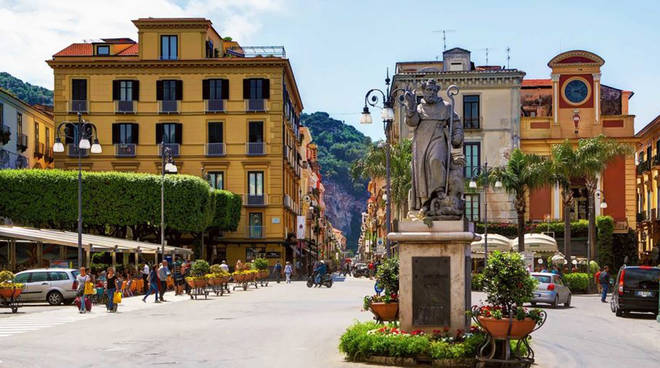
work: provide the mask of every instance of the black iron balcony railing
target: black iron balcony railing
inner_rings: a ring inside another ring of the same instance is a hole
[[[649,160],[648,160],[638,163],[637,168],[637,174],[640,175],[644,173],[645,172],[650,171],[650,164]]]
[[[246,100],[246,111],[251,112],[264,112],[265,110],[266,104],[265,99],[250,99]]]
[[[115,107],[116,111],[116,113],[126,114],[130,114],[135,113],[135,102],[133,101],[116,101]]]
[[[206,103],[206,112],[224,112],[224,100],[220,99],[210,99],[205,101]]]
[[[173,157],[178,157],[180,153],[180,145],[177,143],[165,143],[164,145],[159,143],[158,148],[158,152],[159,156],[162,156],[163,150],[163,148],[169,148],[170,152]]]
[[[660,166],[660,155],[656,154],[654,157],[653,155],[652,166]]]
[[[88,101],[86,100],[71,100],[69,106],[69,112],[76,113],[80,112],[84,113],[88,112]]]
[[[82,157],[88,157],[89,155],[89,150],[87,149],[82,149],[78,148],[78,145],[74,144],[68,144],[67,147],[67,152],[69,157],[77,157],[78,155],[79,150],[80,152]]]
[[[18,138],[17,143],[17,148],[20,152],[24,152],[28,147],[28,139],[27,135],[23,134],[21,134],[16,138]]]
[[[118,143],[120,144],[115,144],[115,156],[118,157],[135,157],[136,155],[136,144],[128,143]]]
[[[246,206],[266,206],[267,204],[267,196],[264,194],[257,195],[245,194],[243,200],[243,204]]]
[[[159,111],[160,113],[169,114],[173,114],[178,113],[178,100],[161,100],[159,104]]]
[[[224,156],[226,153],[225,148],[225,144],[223,143],[207,143],[206,146],[206,156]]]
[[[256,225],[248,225],[248,237],[251,238],[263,238],[264,236],[264,226]]]
[[[249,155],[264,155],[265,153],[265,146],[264,142],[250,142],[246,143],[246,154]]]

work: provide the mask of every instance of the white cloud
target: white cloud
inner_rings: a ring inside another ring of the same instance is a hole
[[[0,59],[0,71],[5,71],[28,82],[49,88],[53,86],[52,69],[44,62],[54,54],[72,43],[88,39],[120,37],[130,37],[137,41],[137,32],[130,20],[142,17],[204,17],[210,19],[220,34],[230,36],[242,43],[249,43],[261,29],[260,17],[283,11],[281,0],[194,0],[184,1],[162,0],[40,0],[20,1],[0,0],[0,50],[4,50]]]

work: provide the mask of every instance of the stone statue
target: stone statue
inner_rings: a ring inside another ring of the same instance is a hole
[[[404,95],[405,123],[414,129],[412,144],[412,187],[409,193],[409,205],[411,213],[414,217],[423,218],[425,222],[437,220],[461,220],[464,212],[464,172],[465,160],[462,149],[464,137],[462,124],[458,116],[453,110],[453,97],[458,91],[458,87],[450,86],[447,92],[452,102],[451,104],[443,100],[438,94],[441,87],[433,80],[422,83],[423,97],[418,104],[415,92],[407,91]]]

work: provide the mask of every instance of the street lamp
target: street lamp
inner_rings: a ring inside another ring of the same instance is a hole
[[[488,214],[487,210],[488,204],[487,197],[489,182],[489,175],[493,172],[493,168],[489,168],[487,162],[482,166],[478,166],[473,168],[471,174],[471,179],[468,185],[470,189],[477,189],[478,185],[475,179],[479,177],[483,177],[484,195],[484,247],[485,251],[484,256],[484,267],[487,263],[488,251]],[[502,184],[500,180],[497,180],[494,184],[494,188],[498,189],[502,187]]]
[[[168,173],[177,173],[177,168],[174,164],[173,158],[173,154],[171,148],[166,145],[163,140],[160,145],[162,162],[161,163],[161,231],[161,247],[162,259],[165,260],[165,230],[164,207],[164,185],[166,171]]]
[[[63,133],[65,140],[70,139],[73,143],[77,138],[78,146],[74,145],[78,160],[78,217],[77,221],[78,243],[78,267],[82,267],[82,176],[81,159],[83,150],[90,149],[91,153],[98,154],[102,153],[102,148],[98,140],[97,128],[94,124],[83,119],[81,113],[78,113],[78,122],[63,122],[58,125],[55,131],[56,135],[55,141],[53,145],[53,151],[57,153],[64,153],[64,145],[60,137],[60,130],[68,125],[73,126],[74,130],[68,134],[65,128]],[[89,139],[93,137],[93,143],[91,146]]]
[[[386,232],[389,234],[391,230],[391,197],[390,193],[391,183],[389,134],[394,117],[393,101],[399,92],[405,92],[405,90],[399,88],[392,90],[390,85],[389,70],[386,75],[385,83],[386,87],[384,91],[380,89],[370,89],[365,95],[365,104],[362,111],[360,119],[360,124],[372,124],[373,120],[368,106],[376,107],[379,101],[383,101],[383,107],[381,113],[381,119],[383,122],[386,140],[385,144],[386,158],[386,192],[385,196],[386,206]],[[386,248],[387,256],[391,257],[390,242],[386,235]]]

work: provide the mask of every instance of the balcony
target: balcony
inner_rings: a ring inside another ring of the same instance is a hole
[[[27,151],[28,143],[28,139],[27,135],[23,134],[19,134],[17,138],[17,150],[21,151],[19,152],[24,152],[26,149]]]
[[[253,207],[263,207],[267,205],[267,195],[264,194],[258,195],[243,194],[243,202],[244,206]]]
[[[159,103],[159,113],[164,114],[174,114],[178,113],[179,107],[179,101],[177,100],[160,100]]]
[[[69,103],[69,112],[72,113],[87,113],[88,111],[88,101],[86,100],[71,100]]]
[[[650,161],[648,160],[640,162],[639,162],[637,166],[637,174],[640,175],[644,173],[645,172],[650,171]]]
[[[246,111],[249,112],[265,112],[266,100],[264,99],[247,99],[246,102]]]
[[[207,143],[205,146],[205,152],[206,156],[211,157],[215,157],[222,156],[226,155],[225,144],[226,143]]]
[[[246,154],[249,155],[254,156],[261,155],[265,155],[265,143],[263,142],[249,142],[247,143],[246,144]]]
[[[247,228],[248,236],[249,238],[256,239],[263,238],[264,236],[264,226],[258,225],[248,225],[248,230]]]
[[[136,112],[135,106],[135,102],[133,101],[115,101],[115,112],[119,114],[132,114]]]
[[[78,157],[79,152],[81,157],[88,157],[89,155],[89,150],[85,149],[79,149],[77,144],[67,144],[67,153],[69,157]]]
[[[115,144],[115,157],[135,157],[136,155],[136,144],[133,144],[121,143],[119,144]]]
[[[178,157],[180,152],[180,145],[177,143],[167,143],[165,144],[159,144],[158,147],[158,154],[161,158],[162,157],[163,149],[169,149],[172,156],[173,157]]]
[[[652,166],[655,167],[656,167],[660,166],[660,155],[656,154],[657,155],[653,156],[652,162]]]
[[[34,145],[35,145],[34,149],[33,154],[35,158],[40,158],[44,156],[45,152],[45,144],[37,141],[35,141]]]
[[[52,147],[47,147],[44,154],[44,160],[48,163],[52,163],[54,160],[54,153]]]
[[[207,113],[212,113],[223,112],[225,111],[224,106],[224,100],[220,99],[208,99],[210,100],[205,100],[206,110]]]

